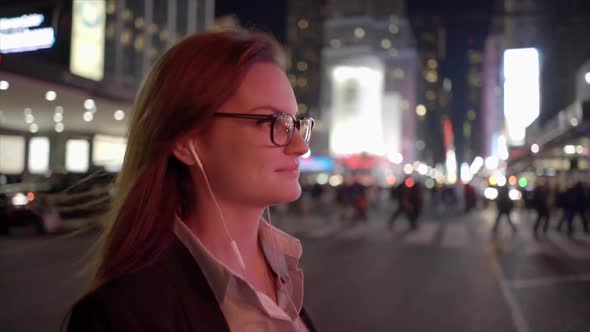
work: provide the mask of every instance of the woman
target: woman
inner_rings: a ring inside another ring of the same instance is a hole
[[[139,91],[129,125],[127,149],[123,166],[117,182],[117,195],[109,223],[99,243],[95,276],[89,290],[73,307],[67,331],[310,331],[314,329],[303,309],[303,275],[297,264],[302,251],[299,241],[272,227],[261,217],[265,207],[296,200],[302,192],[298,180],[298,158],[306,152],[314,120],[297,117],[297,103],[290,84],[282,68],[283,56],[280,46],[269,36],[251,32],[217,32],[191,36],[170,49],[156,64]]]

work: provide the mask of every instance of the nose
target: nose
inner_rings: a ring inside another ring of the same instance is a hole
[[[299,129],[295,129],[292,140],[291,141],[286,147],[285,145],[285,150],[286,154],[291,155],[295,155],[300,156],[306,153],[309,149],[308,145],[305,142],[299,131]]]

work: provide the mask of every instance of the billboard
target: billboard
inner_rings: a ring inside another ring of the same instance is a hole
[[[103,79],[104,73],[105,24],[106,16],[106,5],[104,0],[95,0],[91,1],[75,0],[73,2],[71,46],[70,59],[70,71],[74,74],[92,80],[99,81]]]
[[[385,153],[385,146],[382,125],[383,81],[383,69],[375,66],[361,65],[342,65],[333,67],[331,79],[332,83],[332,106],[331,119],[332,126],[330,136],[330,153],[336,156],[340,155],[355,154],[363,152],[382,155]]]
[[[508,135],[508,144],[514,146],[522,146],[525,142],[525,133],[526,129],[539,115],[540,110],[539,65],[539,55],[537,49],[533,48],[522,48],[518,49],[508,49],[504,51],[503,65],[504,73],[504,110],[505,122]]]

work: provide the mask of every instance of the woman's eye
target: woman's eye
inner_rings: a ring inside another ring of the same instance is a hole
[[[256,126],[262,128],[266,129],[271,127],[272,126],[272,122],[269,120],[259,120],[256,122]]]

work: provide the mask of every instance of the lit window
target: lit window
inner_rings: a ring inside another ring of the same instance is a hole
[[[384,39],[382,39],[381,44],[382,48],[386,49],[390,49],[392,46],[392,44],[390,40],[386,38]]]
[[[468,119],[471,121],[475,120],[476,116],[476,112],[473,110],[469,110],[467,114]]]
[[[136,17],[134,24],[137,29],[142,29],[144,26],[144,19],[142,17],[138,17],[137,19]]]
[[[333,48],[340,48],[341,46],[341,41],[337,39],[334,39],[330,40],[330,46]]]
[[[158,52],[156,48],[152,47],[151,47],[148,52],[148,55],[150,59],[154,59],[158,54]]]
[[[303,30],[308,28],[309,26],[309,21],[306,19],[300,19],[297,23],[298,27]]]
[[[302,88],[306,86],[307,86],[307,79],[304,77],[299,77],[297,80],[297,85]]]
[[[297,64],[297,69],[301,71],[306,71],[308,68],[308,64],[304,61],[299,61]]]
[[[468,53],[468,57],[470,62],[473,63],[481,63],[483,59],[483,56],[481,52],[474,50],[469,50]]]
[[[119,171],[122,165],[126,147],[126,143],[124,137],[118,137],[102,135],[96,135],[93,140],[93,145],[92,160],[95,165],[104,166],[107,171],[115,172]]]
[[[427,32],[423,32],[421,36],[423,41],[429,42],[433,42],[435,41],[435,37],[434,34]]]
[[[115,35],[115,24],[112,22],[108,24],[106,30],[106,35],[108,39],[113,39],[113,38]]]
[[[432,69],[436,69],[438,65],[438,63],[436,59],[428,59],[427,62],[427,66]]]
[[[468,78],[469,85],[473,86],[474,87],[479,87],[481,84],[481,77],[480,73],[474,70],[469,73]]]
[[[162,29],[159,35],[160,40],[163,41],[167,40],[169,36],[169,34],[167,30],[166,29]]]
[[[393,70],[392,74],[395,79],[403,79],[405,77],[405,73],[403,69],[397,68]]]
[[[365,30],[361,27],[356,27],[354,30],[354,35],[355,37],[360,39],[364,38],[365,34]]]
[[[29,140],[28,163],[28,168],[30,173],[37,174],[44,173],[48,171],[49,167],[49,163],[50,143],[48,137],[34,137]]]
[[[421,151],[424,150],[425,146],[425,142],[421,140],[417,140],[419,141],[416,141],[416,146],[417,150]],[[419,170],[421,168],[428,167],[424,164],[421,164],[419,167]],[[427,173],[425,172],[420,172],[423,173]],[[427,171],[427,168],[426,169]]]
[[[448,92],[451,91],[452,87],[452,83],[450,79],[446,78],[443,81],[443,86],[444,90]]]
[[[427,70],[424,76],[427,82],[432,83],[436,83],[438,80],[438,75],[436,71],[434,70]]]
[[[67,171],[74,172],[87,172],[89,167],[89,142],[84,139],[71,139],[66,142],[66,163],[65,167]]]
[[[392,23],[391,25],[390,23],[388,30],[389,28],[389,31],[393,34],[397,34],[399,32],[399,28],[397,24]]]
[[[144,46],[144,38],[142,34],[139,34],[135,39],[134,44],[134,48],[138,51],[142,50]]]
[[[149,33],[151,34],[155,34],[158,30],[159,29],[157,25],[154,23],[152,23],[149,28]]]
[[[25,161],[25,139],[20,136],[16,136],[0,135],[0,173],[11,174],[18,174],[23,172]]]
[[[465,138],[468,139],[471,137],[471,124],[470,126],[469,122],[465,122],[463,126],[463,133]]]
[[[130,22],[133,17],[133,15],[130,9],[125,9],[123,13],[123,20],[128,22],[129,20]]]
[[[107,4],[107,12],[109,15],[113,15],[115,12],[116,8],[116,4],[114,0],[109,0]]]
[[[125,29],[127,30],[124,30],[120,37],[120,40],[121,44],[125,45],[129,45],[129,44],[131,40],[131,32],[129,29]]]
[[[435,92],[431,90],[427,90],[425,94],[426,97],[428,101],[432,101],[431,102],[435,100],[436,98],[436,94]]]

